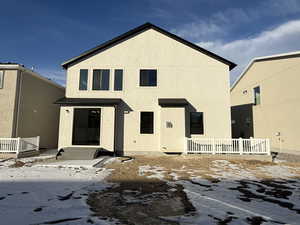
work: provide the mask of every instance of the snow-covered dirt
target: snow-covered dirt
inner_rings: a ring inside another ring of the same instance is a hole
[[[109,221],[102,221],[95,217],[91,216],[91,213],[86,203],[87,196],[90,191],[104,189],[109,185],[104,182],[104,179],[111,171],[101,168],[85,169],[84,168],[42,167],[37,164],[31,165],[34,161],[41,158],[34,158],[32,159],[22,159],[22,161],[27,162],[23,167],[15,168],[11,167],[16,161],[10,160],[0,163],[0,224],[24,225],[29,224],[109,224]]]
[[[216,160],[212,162],[211,175],[215,179],[211,181],[203,178],[199,176],[188,179],[180,180],[174,171],[168,174],[173,177],[173,183],[182,185],[186,194],[197,211],[191,216],[182,216],[171,219],[181,224],[203,224],[207,225],[214,224],[278,224],[300,224],[300,182],[295,173],[292,167],[280,165],[257,167],[256,170],[245,169],[237,164],[233,164],[226,160]],[[147,175],[148,178],[153,178],[164,179],[167,170],[161,167],[152,167],[148,165],[139,167],[139,172]],[[256,171],[266,173],[270,178],[262,178],[256,175]]]
[[[48,159],[41,157],[23,159],[23,163],[16,163],[14,159],[0,162],[0,224],[71,224],[117,224],[123,221],[128,221],[124,216],[135,218],[131,224],[154,224],[202,224],[206,225],[215,224],[261,224],[265,225],[274,224],[300,224],[300,192],[299,167],[291,165],[237,161],[236,162],[222,159],[213,159],[208,162],[195,159],[192,166],[192,159],[178,158],[136,159],[123,163],[114,159],[106,163],[105,168],[59,167],[46,167],[44,161],[38,163],[34,162]],[[117,185],[112,186],[105,181],[106,178]]]

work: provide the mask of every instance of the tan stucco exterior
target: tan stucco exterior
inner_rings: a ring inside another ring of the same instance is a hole
[[[158,98],[185,98],[190,104],[190,109],[204,113],[204,135],[193,135],[197,137],[214,137],[227,138],[231,136],[230,111],[229,66],[207,55],[193,49],[173,39],[154,30],[149,29],[114,46],[97,53],[68,67],[67,71],[66,98],[120,98],[124,102],[117,114],[117,121],[123,125],[116,130],[117,135],[115,145],[116,151],[120,151],[126,154],[137,153],[162,153],[166,144],[170,147],[169,151],[183,151],[183,140],[189,125],[187,121],[183,125],[184,109],[162,108],[158,103]],[[66,147],[71,146],[72,116],[66,114],[65,109],[61,108],[59,147]],[[110,91],[92,91],[92,69],[110,69]],[[140,69],[157,69],[157,87],[139,87],[139,73]],[[154,111],[154,134],[140,134],[140,111]],[[114,69],[123,69],[123,91],[113,91],[114,81]],[[79,91],[79,69],[88,69],[88,91]],[[180,131],[170,135],[161,127],[165,125],[165,121],[169,112],[171,119],[175,125],[178,117],[179,125],[168,129],[179,129]],[[114,151],[113,143],[110,142],[108,150]],[[103,126],[112,127],[115,126],[110,122]],[[177,139],[178,132],[182,134],[181,140]],[[169,145],[172,141],[177,144]],[[107,121],[103,117],[100,121]],[[65,118],[70,116],[70,119]]]
[[[59,106],[53,104],[56,100],[65,94],[64,88],[19,65],[8,65],[6,69],[6,65],[1,65],[0,68],[5,71],[4,80],[4,88],[0,90],[0,137],[29,137],[40,136],[40,148],[53,148],[57,147],[58,139],[59,113]]]
[[[0,88],[0,137],[12,137],[14,130],[13,126],[14,122],[15,111],[16,103],[16,90],[17,84],[18,70],[8,70],[0,69],[0,70],[4,71],[4,73],[3,88]]]
[[[280,137],[281,139],[281,147],[283,152],[296,152],[300,153],[300,141],[299,137],[300,131],[300,95],[299,88],[300,78],[299,74],[300,66],[300,54],[287,54],[278,58],[268,57],[264,59],[254,60],[250,65],[241,78],[231,90],[231,103],[233,107],[252,104],[254,101],[253,88],[260,85],[261,104],[251,106],[250,110],[252,110],[250,116],[252,116],[251,123],[253,123],[253,136],[256,138],[270,138],[271,146],[276,149],[280,149]],[[233,116],[233,119],[241,122],[233,125],[233,131],[244,124],[246,119],[242,112],[238,119]]]

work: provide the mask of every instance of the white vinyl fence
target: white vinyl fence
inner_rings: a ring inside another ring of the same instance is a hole
[[[33,151],[33,150],[37,151],[39,150],[39,146],[40,138],[38,135],[37,137],[25,138],[0,138],[0,153],[14,153],[18,155],[20,153],[28,151]]]
[[[248,139],[224,139],[208,138],[204,139],[196,138],[187,138],[185,142],[185,152],[188,154],[238,154],[242,155],[245,154],[261,154],[270,155],[270,146],[269,139],[256,139],[252,138]]]

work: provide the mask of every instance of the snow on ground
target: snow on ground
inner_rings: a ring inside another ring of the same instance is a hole
[[[182,217],[178,220],[184,224],[215,224],[222,221],[230,224],[299,224],[300,218],[300,208],[299,193],[300,183],[298,179],[291,179],[296,176],[287,167],[278,165],[261,167],[257,169],[267,173],[275,174],[277,179],[267,180],[256,177],[252,171],[243,168],[224,160],[215,160],[211,170],[215,173],[214,177],[219,179],[219,182],[212,183],[207,180],[200,177],[192,179],[192,182],[184,181],[178,182],[184,186],[186,194],[194,206],[197,210],[196,216],[188,217]]]
[[[146,176],[149,178],[153,178],[162,179],[164,178],[164,174],[165,172],[163,167],[155,166],[151,166],[147,165],[145,166],[140,166],[139,169],[139,175],[142,176],[146,175],[147,173],[151,173],[153,174]]]
[[[300,181],[294,177],[297,175],[293,173],[293,168],[287,166],[279,165],[258,167],[257,170],[273,177],[272,179],[263,179],[255,176],[255,171],[241,167],[237,164],[233,164],[226,160],[214,160],[212,164],[210,176],[218,180],[216,181],[210,181],[199,176],[195,177],[191,176],[189,180],[178,180],[178,176],[176,176],[176,171],[172,170],[172,176],[174,178],[174,183],[183,185],[185,191],[196,210],[196,214],[171,218],[181,224],[263,224],[292,224],[296,225],[300,223],[300,195],[299,191],[300,185]],[[160,167],[140,166],[139,170],[141,175],[145,175],[149,178],[155,177],[163,180],[165,173],[164,169]]]
[[[91,168],[87,169],[81,168],[63,168],[32,166],[29,164],[19,168],[12,168],[7,166],[14,164],[14,159],[0,163],[0,214],[1,222],[5,222],[5,224],[51,224],[51,222],[61,220],[66,222],[58,224],[90,224],[91,220],[96,224],[110,224],[106,221],[101,221],[91,216],[91,213],[86,203],[87,193],[93,190],[100,190],[109,186],[103,180],[111,171],[101,168]],[[26,159],[27,162],[33,162],[35,159]]]
[[[245,168],[239,164],[233,164],[226,160],[213,160],[209,171],[202,170],[200,165],[199,170],[193,170],[184,167],[169,171],[165,168],[159,166],[141,165],[138,170],[140,176],[165,180],[167,175],[171,176],[174,180],[167,183],[179,184],[183,186],[188,198],[196,209],[195,213],[178,217],[170,218],[182,224],[228,224],[232,225],[237,224],[299,224],[300,218],[300,182],[296,176],[294,168],[282,165],[276,165],[261,166],[254,169]],[[15,160],[0,162],[0,221],[5,224],[90,224],[92,220],[94,224],[114,224],[115,220],[106,221],[94,218],[86,203],[87,193],[94,190],[102,190],[110,185],[103,180],[111,171],[103,168],[61,167],[46,167],[44,162],[37,164],[33,161],[46,159],[34,157],[20,160],[27,163],[23,167],[17,168],[9,167],[14,164]],[[137,202],[128,191],[125,200],[129,203]],[[190,179],[181,180],[178,174],[182,172],[189,174]],[[263,178],[255,172],[267,174],[269,178]],[[205,175],[215,178],[211,180],[204,179]],[[197,175],[193,175],[194,171],[199,171]]]
[[[273,166],[265,166],[259,167],[260,170],[264,172],[267,172],[269,176],[270,176],[274,178],[290,178],[295,176],[295,174],[293,172],[294,168],[292,168],[288,166],[279,165],[275,165]]]

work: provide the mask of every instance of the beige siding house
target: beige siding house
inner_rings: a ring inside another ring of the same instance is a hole
[[[74,149],[78,148],[106,150],[121,155],[152,153],[182,152],[184,147],[184,138],[189,137],[212,137],[231,138],[230,111],[230,95],[229,72],[235,64],[176,36],[150,23],[147,23],[90,50],[62,64],[67,72],[66,94],[65,98],[58,100],[57,104],[61,104],[60,119],[59,148],[65,148]]]
[[[8,64],[2,63],[0,66],[0,138],[29,137],[40,136],[40,148],[53,148],[57,147],[59,118],[59,106],[52,104],[60,97],[64,96],[65,92],[64,87],[61,86],[43,77],[19,64]]]
[[[270,138],[272,150],[281,150],[283,152],[300,153],[300,93],[299,89],[300,79],[299,73],[300,69],[300,52],[292,52],[284,54],[255,58],[251,61],[249,65],[234,84],[231,90],[232,118],[232,127],[233,137],[241,137]]]

